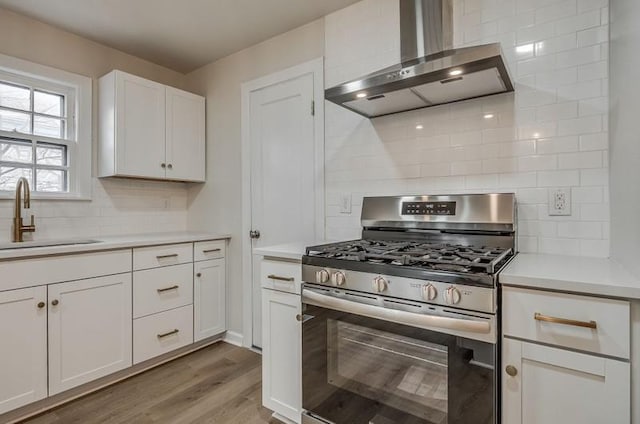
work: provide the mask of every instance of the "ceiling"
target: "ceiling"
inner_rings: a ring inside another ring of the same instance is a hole
[[[309,22],[354,3],[359,0],[0,0],[0,6],[50,24],[120,50],[183,73],[189,72],[222,57]]]

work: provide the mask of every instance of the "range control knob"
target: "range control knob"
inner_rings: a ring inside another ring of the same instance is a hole
[[[374,292],[380,293],[386,291],[388,284],[386,279],[380,276],[377,277],[372,280],[372,287]]]
[[[460,302],[461,298],[461,294],[459,290],[455,287],[451,286],[446,289],[446,290],[444,294],[445,302],[452,305],[457,304]]]
[[[422,298],[425,300],[429,301],[433,301],[437,296],[437,291],[436,287],[431,284],[427,284],[422,286]]]
[[[316,272],[316,283],[318,283],[323,284],[328,282],[330,278],[330,274],[329,273],[326,269],[323,269]]]
[[[346,281],[346,277],[344,273],[340,271],[337,271],[331,275],[331,282],[333,286],[343,286]]]

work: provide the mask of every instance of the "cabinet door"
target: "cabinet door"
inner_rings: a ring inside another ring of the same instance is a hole
[[[132,296],[131,273],[109,276],[52,285],[48,286],[49,311],[48,315],[49,341],[49,394],[53,395],[128,367],[132,365]]]
[[[503,424],[630,424],[630,367],[628,362],[610,359],[508,339],[504,339],[502,376],[503,386]],[[506,366],[513,366],[518,373],[514,376],[507,374]]]
[[[301,324],[297,319],[297,315],[301,314],[301,301],[299,295],[280,292],[268,289],[262,289],[262,334],[263,374],[262,396],[264,406],[299,424],[302,401],[301,356],[302,343]]]
[[[46,397],[47,393],[47,347],[46,286],[0,292],[0,369],[0,414]],[[41,302],[44,306],[38,307]]]
[[[170,87],[166,87],[166,159],[167,163],[166,178],[171,179],[193,181],[205,181],[205,99],[200,96]]]
[[[115,121],[116,129],[116,174],[126,176],[165,178],[165,103],[165,86],[161,84],[121,72],[116,72],[116,105],[115,109],[116,117]]]
[[[225,259],[219,259],[194,263],[194,341],[198,341],[208,337],[223,333],[226,329],[226,293],[225,282],[226,278]]]

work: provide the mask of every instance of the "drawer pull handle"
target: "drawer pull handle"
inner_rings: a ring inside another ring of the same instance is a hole
[[[174,285],[174,286],[158,289],[157,290],[158,293],[161,293],[169,291],[178,289],[179,287],[178,285]]]
[[[161,255],[156,256],[157,259],[165,259],[174,257],[178,257],[178,254],[176,253],[173,254]]]
[[[272,274],[268,275],[269,280],[270,279],[289,282],[294,282],[296,278],[292,277],[284,277]]]
[[[562,318],[549,316],[544,315],[539,313],[534,313],[534,320],[558,324],[574,326],[586,328],[597,329],[597,325],[596,321],[581,321]]]
[[[179,332],[179,329],[175,329],[166,333],[156,335],[158,339],[161,339],[168,336],[176,334]]]
[[[221,248],[216,248],[212,249],[209,249],[201,251],[206,254],[208,253],[219,252],[221,251]]]

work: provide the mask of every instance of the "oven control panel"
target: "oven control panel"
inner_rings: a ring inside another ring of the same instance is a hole
[[[496,309],[495,291],[493,288],[454,284],[438,281],[431,281],[340,269],[336,269],[311,265],[302,265],[302,278],[304,282],[331,286],[336,289],[349,289],[371,294],[416,301],[468,310],[490,313],[495,313]]]
[[[402,215],[411,215],[444,216],[451,216],[456,214],[456,201],[430,201],[426,202],[402,202]]]

